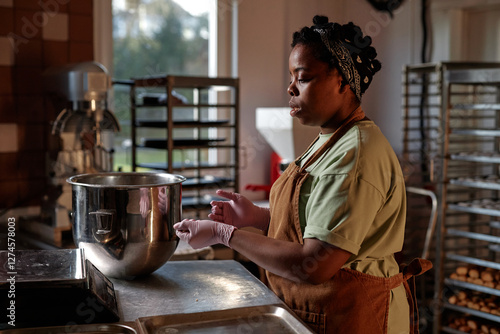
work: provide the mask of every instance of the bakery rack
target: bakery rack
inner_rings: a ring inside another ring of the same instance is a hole
[[[496,261],[498,245],[498,216],[492,210],[500,189],[498,179],[498,122],[497,111],[499,95],[496,74],[500,67],[500,63],[444,62],[430,64],[408,65],[403,68],[403,142],[402,166],[408,188],[420,188],[436,194],[438,204],[436,237],[427,255],[434,264],[434,270],[429,274],[424,275],[423,294],[425,303],[420,303],[421,332],[447,333],[467,333],[467,323],[488,326],[488,330],[498,325],[498,318],[491,319],[491,314],[470,315],[471,308],[459,309],[448,302],[450,291],[463,290],[465,284],[449,277],[458,269],[477,270],[482,268],[499,269],[490,263]],[[428,246],[429,223],[432,207],[430,200],[408,192],[408,215],[405,245],[407,257],[417,257],[425,241]],[[484,292],[482,287],[465,281],[467,288],[475,287],[475,292]],[[499,293],[495,291],[486,290],[489,294]],[[488,208],[478,208],[482,203]],[[488,252],[483,254],[486,247]]]
[[[500,64],[491,64],[484,68],[455,69],[447,71],[446,76],[445,106],[441,119],[442,139],[440,143],[440,154],[441,166],[438,189],[440,207],[438,219],[435,291],[435,306],[434,333],[468,333],[482,326],[490,332],[500,330],[500,308],[496,306],[500,296],[500,266],[498,262],[500,247],[500,208],[498,204],[500,187],[500,129]],[[467,325],[462,325],[465,318]]]
[[[239,191],[239,141],[239,78],[215,78],[166,75],[134,78],[131,90],[132,140],[132,170],[157,170],[184,175],[187,179],[183,184],[183,198],[182,202],[183,212],[189,218],[206,218],[216,189],[222,188],[228,190]]]

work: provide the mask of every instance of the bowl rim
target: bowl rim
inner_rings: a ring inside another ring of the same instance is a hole
[[[136,188],[146,188],[162,186],[170,186],[180,184],[186,180],[186,177],[181,175],[162,172],[103,172],[101,173],[88,173],[75,175],[66,179],[65,181],[73,186],[80,186],[94,188],[109,188],[120,189],[127,188],[125,189]],[[92,178],[118,177],[121,176],[136,176],[141,177],[153,175],[160,177],[169,178],[169,180],[164,182],[133,184],[107,184],[91,183],[85,182],[85,179]]]

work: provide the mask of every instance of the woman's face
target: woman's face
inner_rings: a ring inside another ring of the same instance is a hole
[[[343,110],[346,106],[345,102],[347,97],[346,90],[350,90],[348,86],[342,86],[342,78],[337,69],[330,69],[327,63],[321,61],[316,59],[313,54],[310,47],[298,43],[292,50],[289,59],[289,70],[291,79],[288,91],[291,96],[289,104],[291,108],[290,115],[293,117],[297,117],[302,124],[313,126],[320,126],[322,129],[322,133],[329,133],[335,131],[337,125],[341,123],[344,118],[344,114]]]

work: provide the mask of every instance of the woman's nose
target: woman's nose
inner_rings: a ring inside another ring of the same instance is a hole
[[[293,96],[297,96],[298,95],[296,90],[294,86],[293,87],[293,83],[291,83],[288,87],[287,91],[289,95]]]

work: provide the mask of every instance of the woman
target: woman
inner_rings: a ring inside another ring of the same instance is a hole
[[[413,275],[427,270],[428,263],[422,261],[410,266],[411,270],[402,275],[393,254],[402,249],[406,214],[404,179],[395,153],[377,126],[366,117],[360,106],[361,97],[370,84],[373,76],[381,67],[369,37],[363,37],[360,28],[351,23],[344,25],[329,23],[327,17],[315,16],[313,27],[306,27],[294,33],[289,62],[291,81],[289,87],[291,115],[307,125],[319,127],[320,134],[302,156],[292,163],[273,185],[270,197],[270,210],[254,206],[249,200],[239,194],[220,191],[216,192],[230,201],[212,201],[211,221],[185,220],[175,225],[178,236],[196,248],[218,243],[227,245],[265,269],[270,288],[313,329],[319,333],[408,333],[417,329],[410,325],[410,307],[404,282]],[[237,228],[252,226],[267,232],[267,237]]]

